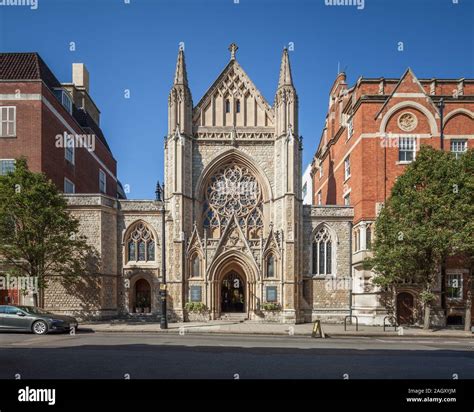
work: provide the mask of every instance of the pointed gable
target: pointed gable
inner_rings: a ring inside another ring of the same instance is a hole
[[[279,232],[274,230],[273,225],[271,225],[270,230],[270,232],[268,238],[267,238],[263,248],[264,253],[263,251],[264,257],[267,253],[272,252],[277,252],[280,256],[281,250],[280,242],[281,240]]]
[[[273,110],[234,57],[227,65],[217,79],[201,99],[193,111],[193,122],[195,128],[200,127],[273,127],[274,117]]]
[[[187,250],[188,255],[192,254],[193,252],[198,251],[202,257],[203,255],[204,257],[204,253],[202,241],[196,226],[196,224],[194,224],[193,229],[193,231],[189,240]]]
[[[409,99],[421,99],[425,102],[426,100],[431,106],[437,114],[437,110],[436,106],[429,95],[427,95],[423,87],[411,69],[412,68],[408,68],[400,79],[398,83],[391,94],[387,99],[375,116],[376,119],[380,117],[384,111],[384,110],[393,105],[400,102],[400,99],[404,100]]]
[[[236,216],[234,215],[230,220],[220,240],[215,253],[215,256],[219,256],[221,254],[229,250],[238,250],[248,254],[248,255],[253,256],[251,250],[244,234],[243,233]]]

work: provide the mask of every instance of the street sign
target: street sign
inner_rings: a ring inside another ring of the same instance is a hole
[[[325,338],[325,335],[322,329],[321,322],[320,324],[320,320],[316,320],[313,325],[313,328],[311,337],[314,338]]]

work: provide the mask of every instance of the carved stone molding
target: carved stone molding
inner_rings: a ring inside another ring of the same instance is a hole
[[[403,112],[398,118],[398,125],[401,130],[408,132],[413,131],[416,127],[418,123],[418,119],[417,118],[413,113],[409,112]]]

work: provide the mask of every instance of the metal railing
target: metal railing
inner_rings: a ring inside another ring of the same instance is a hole
[[[352,323],[352,318],[355,318],[356,322],[356,331],[358,331],[358,317],[354,315],[346,315],[344,319],[344,331],[348,330],[347,329],[347,321],[348,317],[350,320],[351,325]]]
[[[386,327],[394,327],[396,332],[399,325],[398,325],[395,317],[393,316],[385,316],[383,320],[383,329],[384,333],[386,331]],[[390,324],[386,324],[386,320],[389,319],[391,320]]]

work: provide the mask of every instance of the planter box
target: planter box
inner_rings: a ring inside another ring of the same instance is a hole
[[[196,322],[205,322],[209,321],[210,317],[208,311],[200,312],[191,312],[185,311],[185,321]]]
[[[281,310],[261,310],[260,312],[261,316],[261,320],[265,322],[276,322],[280,323],[282,321],[282,317]]]

